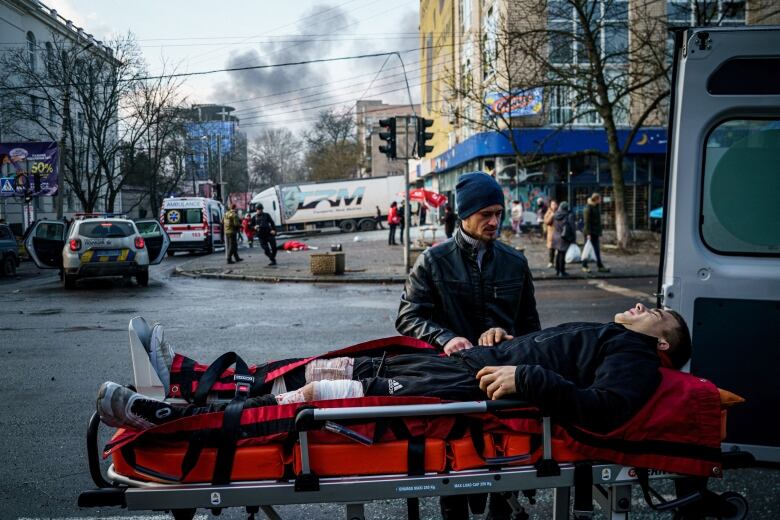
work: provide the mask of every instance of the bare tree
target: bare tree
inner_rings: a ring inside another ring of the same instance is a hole
[[[78,199],[85,211],[94,211],[102,196],[107,210],[112,211],[118,191],[117,161],[123,141],[134,140],[138,134],[138,128],[125,123],[122,107],[123,100],[134,92],[145,70],[140,50],[132,34],[117,37],[98,45],[91,39],[71,40],[52,32],[49,41],[5,50],[0,56],[0,90],[6,135],[11,134],[22,140],[46,139],[59,142],[62,168],[61,177]]]
[[[180,93],[181,81],[163,72],[157,77],[139,82],[132,94],[127,97],[124,104],[127,128],[133,130],[127,132],[128,139],[123,142],[124,151],[122,167],[113,188],[119,190],[128,182],[145,188],[144,196],[153,214],[160,208],[162,200],[167,194],[177,190],[185,175],[185,158],[190,151],[183,113],[185,102]]]
[[[360,147],[356,140],[354,119],[351,110],[342,112],[332,109],[321,111],[313,129],[304,133],[303,139],[306,145],[305,164],[312,180],[336,179],[356,176],[359,170],[361,158],[361,152]]]
[[[670,67],[666,52],[665,1],[647,0],[629,3],[617,0],[522,0],[524,18],[499,16],[493,28],[481,41],[482,61],[482,78],[473,78],[478,71],[468,71],[450,82],[456,101],[453,111],[462,122],[476,129],[498,131],[510,141],[521,169],[561,158],[595,154],[608,162],[612,181],[616,231],[619,246],[626,248],[629,238],[624,199],[623,160],[636,133],[654,117],[658,117],[658,108],[669,93],[668,78]],[[601,127],[606,133],[607,152],[587,148],[571,154],[542,155],[543,142],[525,151],[518,140],[522,135],[512,130],[524,126],[540,126],[544,118],[559,130],[576,124]],[[531,117],[516,117],[513,111],[515,104],[533,96],[540,88],[543,93],[546,111]],[[506,100],[503,105],[492,105],[485,102],[489,91]],[[628,136],[621,138],[621,128],[628,128]]]
[[[284,183],[305,181],[305,171],[302,164],[302,143],[288,128],[272,128],[265,130],[253,139],[249,151],[250,185],[250,191],[259,190],[266,187]]]

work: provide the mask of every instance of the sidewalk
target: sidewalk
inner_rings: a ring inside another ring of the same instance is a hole
[[[274,267],[267,266],[268,261],[256,241],[253,249],[245,244],[239,246],[239,254],[245,261],[230,265],[226,263],[224,253],[220,251],[210,255],[193,257],[176,268],[176,274],[184,276],[270,282],[342,283],[375,283],[396,284],[403,283],[406,278],[403,265],[403,246],[387,246],[387,230],[295,238],[318,250],[287,252],[281,250],[281,246],[287,239],[279,239],[278,265]],[[605,264],[612,271],[608,273],[596,273],[595,264],[591,264],[592,273],[582,273],[579,264],[568,264],[567,269],[572,279],[620,278],[650,276],[657,276],[660,247],[657,238],[647,233],[646,240],[635,241],[632,252],[622,253],[609,245],[609,236],[602,238],[602,257]],[[545,240],[535,236],[523,235],[511,238],[511,245],[522,249],[529,263],[534,279],[556,279],[554,269],[547,269],[547,253]],[[346,271],[344,275],[330,276],[315,276],[310,273],[310,254],[329,251],[332,244],[340,244],[345,254]],[[412,244],[418,236],[418,227],[410,230]],[[444,239],[443,227],[436,234],[437,240]]]

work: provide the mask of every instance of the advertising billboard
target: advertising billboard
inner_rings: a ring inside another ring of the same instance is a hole
[[[58,151],[57,144],[53,142],[32,142],[28,143],[0,143],[0,196],[6,197],[21,196],[55,196],[58,190]],[[39,183],[35,182],[36,175],[39,179]]]
[[[512,92],[490,92],[485,95],[485,99],[486,117],[491,118],[501,115],[507,117],[518,117],[538,115],[542,112],[543,102],[543,88],[535,88],[527,90],[520,90]]]

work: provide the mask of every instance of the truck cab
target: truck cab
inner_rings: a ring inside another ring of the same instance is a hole
[[[780,192],[780,27],[755,26],[735,28],[693,28],[679,34],[672,96],[664,219],[662,262],[660,272],[659,303],[683,314],[691,329],[693,344],[690,371],[746,398],[746,403],[729,411],[729,430],[723,447],[728,451],[747,451],[760,461],[780,462],[780,418],[777,413],[778,373],[780,362],[780,219],[776,208]]]

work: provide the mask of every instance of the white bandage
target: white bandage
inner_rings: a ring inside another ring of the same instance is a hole
[[[278,404],[280,405],[293,403],[306,402],[305,397],[301,389],[283,393],[275,396]]]
[[[316,359],[309,362],[305,368],[305,380],[307,383],[316,381],[329,380],[348,380],[352,379],[354,359],[347,357],[340,357],[329,359]]]
[[[363,387],[361,381],[345,380],[325,380],[312,383],[314,386],[314,400],[319,400],[338,399],[360,397],[364,397]]]

